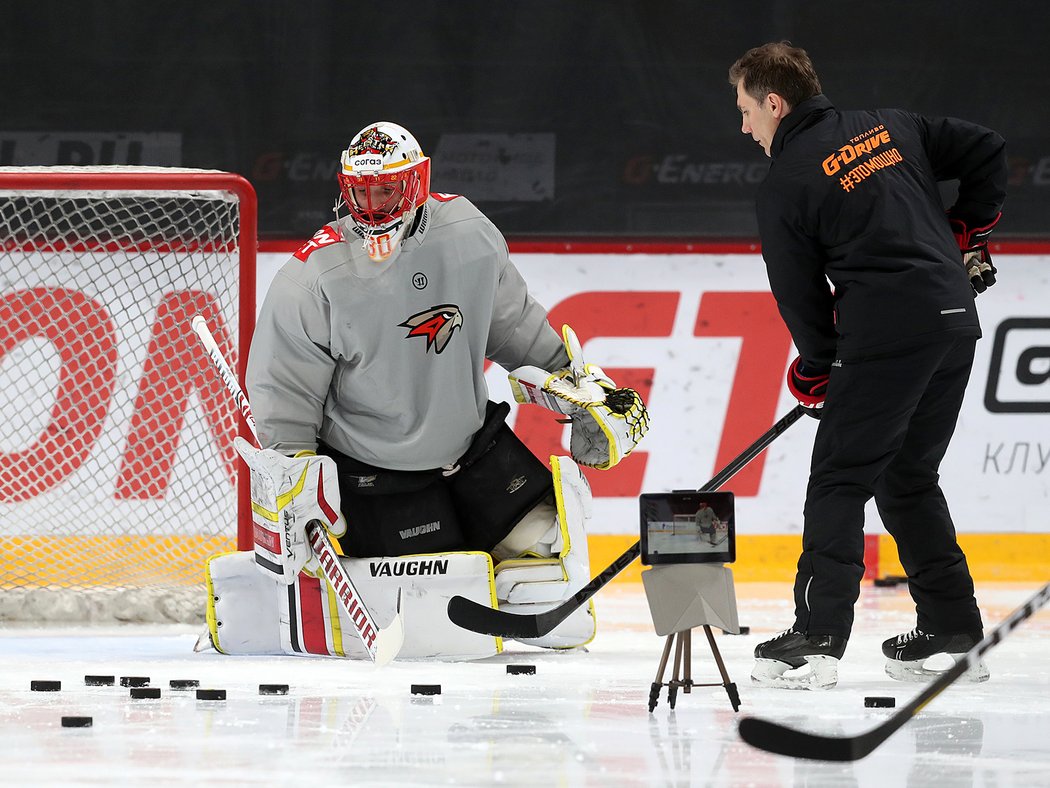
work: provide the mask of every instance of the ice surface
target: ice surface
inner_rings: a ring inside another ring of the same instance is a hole
[[[0,785],[259,785],[504,786],[589,785],[600,786],[1050,786],[1050,612],[1044,611],[1021,626],[986,656],[993,678],[985,684],[955,684],[866,759],[850,764],[798,761],[756,751],[738,739],[735,722],[745,713],[828,734],[850,734],[871,728],[894,710],[863,708],[866,695],[894,696],[901,707],[922,685],[893,682],[883,674],[880,641],[914,626],[913,607],[904,588],[876,589],[865,585],[837,689],[818,693],[752,688],[748,677],[754,644],[791,624],[790,588],[781,584],[737,584],[740,622],[752,630],[748,636],[717,635],[718,646],[743,699],[740,714],[734,714],[722,687],[697,687],[670,710],[665,689],[653,714],[646,705],[664,643],[654,632],[640,583],[605,590],[598,595],[599,635],[584,651],[550,652],[509,642],[503,655],[473,663],[395,663],[381,670],[363,662],[287,657],[253,658],[191,653],[197,632],[182,626],[69,629],[0,628]],[[989,584],[977,588],[986,624],[995,624],[1036,590],[1031,586]],[[163,690],[161,700],[131,700],[126,687],[85,687],[85,674],[144,675]],[[693,637],[692,679],[699,683],[720,681],[705,638]],[[169,691],[168,680],[189,678],[229,692],[226,702],[196,701],[193,691]],[[411,684],[441,684],[442,695],[430,699],[409,694]],[[93,716],[91,729],[60,728],[64,715]],[[60,693],[30,692],[33,679],[61,679]],[[260,683],[290,684],[288,696],[259,697]],[[507,664],[535,664],[536,675],[507,675]]]

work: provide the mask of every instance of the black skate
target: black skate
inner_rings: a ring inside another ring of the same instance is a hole
[[[956,663],[982,639],[981,632],[950,635],[937,635],[928,633],[916,628],[911,631],[886,640],[882,645],[883,654],[887,659],[884,671],[892,678],[902,681],[926,681],[942,674],[945,670],[931,669],[924,666],[927,661],[940,654],[948,654]],[[991,676],[984,660],[980,660],[959,677],[963,680],[974,682],[985,682]]]
[[[809,635],[790,629],[755,647],[756,663],[751,674],[752,681],[757,685],[789,689],[829,689],[837,685],[837,666],[846,648],[847,638],[833,635]],[[789,671],[800,671],[787,675]]]

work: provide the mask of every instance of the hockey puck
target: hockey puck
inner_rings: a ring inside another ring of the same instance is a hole
[[[908,580],[908,577],[896,576],[887,576],[882,578],[875,578],[873,581],[874,586],[879,587],[895,587],[902,584],[906,584]]]
[[[84,680],[86,686],[113,686],[115,683],[115,677],[111,675],[85,675]]]
[[[428,696],[439,695],[441,694],[441,686],[437,684],[412,684],[410,689],[412,695],[424,695]]]
[[[120,681],[120,686],[125,687],[140,688],[149,686],[150,681],[150,677],[121,676]]]
[[[52,680],[31,680],[30,687],[31,691],[48,692],[57,692],[61,690],[61,682]]]
[[[287,695],[289,691],[289,685],[285,684],[259,684],[259,695]]]
[[[158,687],[132,687],[130,690],[130,697],[133,699],[159,699],[161,696],[161,689]]]
[[[864,706],[867,708],[895,708],[895,697],[872,696],[864,697]]]
[[[84,716],[63,716],[61,719],[61,726],[68,728],[88,728],[92,727],[93,723],[92,717]]]
[[[169,685],[172,690],[184,690],[199,688],[199,681],[195,679],[173,679],[169,681]]]
[[[746,635],[750,634],[750,630],[749,626],[740,625],[737,632],[733,632],[726,630],[722,630],[723,634],[732,635]]]
[[[222,701],[226,700],[226,689],[196,689],[196,699],[199,700]]]
[[[516,675],[534,675],[536,672],[536,667],[533,665],[507,665],[506,670],[507,674]]]

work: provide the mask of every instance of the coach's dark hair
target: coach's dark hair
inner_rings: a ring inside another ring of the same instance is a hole
[[[787,41],[769,43],[750,49],[729,68],[729,82],[733,87],[742,82],[744,91],[753,98],[761,102],[770,93],[776,93],[785,99],[792,108],[821,92],[820,82],[808,54],[801,48],[794,47]]]

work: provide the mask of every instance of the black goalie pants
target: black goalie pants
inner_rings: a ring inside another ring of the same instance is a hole
[[[975,337],[960,337],[935,342],[889,356],[836,363],[831,372],[828,393],[815,440],[804,515],[803,550],[798,565],[794,590],[797,630],[811,634],[849,636],[863,573],[863,528],[865,503],[873,497],[885,527],[895,540],[917,610],[919,629],[941,635],[979,631],[982,626],[974,595],[973,582],[940,486],[938,469],[954,431],[974,357]]]

